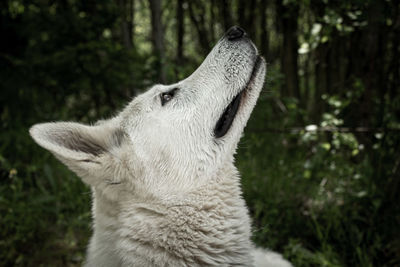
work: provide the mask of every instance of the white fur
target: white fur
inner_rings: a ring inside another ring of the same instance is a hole
[[[223,37],[198,69],[186,79],[173,85],[157,85],[137,97],[116,117],[91,126],[68,122],[37,124],[29,131],[37,143],[51,152],[92,187],[94,231],[88,249],[85,266],[262,266],[292,266],[278,254],[254,248],[250,240],[251,232],[249,215],[241,194],[238,172],[233,164],[237,144],[263,85],[266,67],[264,61],[256,69],[257,50],[248,38],[231,41]],[[245,88],[238,112],[228,133],[220,138],[214,138],[214,128],[219,118],[233,98]],[[162,106],[159,95],[173,88],[179,88],[172,100]]]

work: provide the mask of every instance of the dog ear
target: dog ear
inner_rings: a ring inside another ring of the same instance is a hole
[[[30,130],[30,134],[39,145],[53,153],[56,157],[82,178],[86,182],[92,185],[91,176],[98,176],[102,169],[109,168],[110,163],[110,159],[114,160],[118,157],[119,149],[125,138],[124,132],[111,120],[100,123],[102,124],[91,126],[76,123],[68,122],[46,123],[33,125]]]

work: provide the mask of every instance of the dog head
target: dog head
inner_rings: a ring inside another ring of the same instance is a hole
[[[171,85],[156,85],[144,93],[138,96],[116,117],[91,126],[68,122],[48,123],[34,125],[29,132],[38,144],[47,149],[81,177],[83,181],[101,190],[108,196],[114,198],[120,196],[124,192],[140,192],[152,195],[162,195],[173,191],[182,192],[210,182],[226,164],[232,164],[237,144],[262,88],[266,69],[264,60],[259,56],[254,45],[241,28],[233,27],[220,40],[197,70],[186,79]]]

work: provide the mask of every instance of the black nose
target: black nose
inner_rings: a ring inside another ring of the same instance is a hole
[[[227,31],[226,35],[228,39],[229,40],[231,41],[239,39],[246,35],[245,31],[241,28],[237,26],[233,26]]]

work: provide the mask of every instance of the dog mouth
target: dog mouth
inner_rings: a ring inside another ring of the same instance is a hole
[[[218,120],[214,129],[214,134],[215,138],[220,138],[226,135],[231,127],[239,109],[241,102],[244,97],[246,91],[251,89],[250,85],[254,79],[262,61],[261,56],[257,56],[251,75],[249,80],[242,90],[237,94],[226,108]]]

